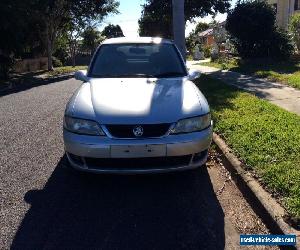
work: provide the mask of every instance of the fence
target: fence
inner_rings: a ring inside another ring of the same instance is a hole
[[[17,60],[14,66],[13,71],[17,73],[31,72],[41,70],[47,70],[48,66],[48,62],[47,57],[40,57],[42,58],[27,59]]]

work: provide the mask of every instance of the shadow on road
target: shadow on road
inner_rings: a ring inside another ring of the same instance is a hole
[[[15,93],[16,93],[30,89],[36,87],[62,81],[67,80],[74,77],[73,76],[72,74],[67,74],[65,75],[61,75],[49,77],[45,79],[39,78],[37,78],[33,75],[32,77],[31,75],[26,78],[26,77],[23,79],[16,82],[12,82],[12,86],[10,87],[0,88],[0,97]]]
[[[201,249],[224,249],[225,242],[224,229],[224,215],[221,207],[216,197],[206,168],[186,172],[160,175],[134,176],[115,176],[82,174],[71,170],[65,167],[66,158],[63,157],[42,191],[32,190],[26,193],[24,198],[31,206],[19,227],[12,244],[12,249],[123,249]]]

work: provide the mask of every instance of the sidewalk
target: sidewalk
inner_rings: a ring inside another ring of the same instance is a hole
[[[198,70],[214,78],[219,79],[223,81],[228,84],[232,85],[250,92],[261,98],[265,99],[278,106],[284,109],[297,114],[300,115],[300,90],[293,88],[283,84],[272,82],[247,75],[243,75],[239,73],[226,70],[223,70],[211,67],[199,65],[195,65],[200,62],[188,61],[187,64],[190,68]]]

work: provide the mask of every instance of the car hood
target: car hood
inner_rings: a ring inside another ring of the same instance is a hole
[[[172,123],[184,118],[200,115],[209,112],[209,109],[206,100],[202,94],[194,84],[185,78],[167,78],[163,79],[135,78],[103,78],[99,79],[92,79],[88,82],[83,84],[71,100],[66,111],[71,115],[81,118],[92,119],[97,121],[101,124],[137,124]]]

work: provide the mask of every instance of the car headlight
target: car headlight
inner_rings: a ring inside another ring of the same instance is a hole
[[[65,116],[64,119],[64,128],[72,132],[80,134],[91,135],[97,135],[104,136],[105,134],[98,124],[94,121],[81,119],[69,117],[70,116]]]
[[[172,129],[170,134],[176,134],[193,132],[200,131],[210,126],[211,122],[211,116],[209,112],[208,114],[191,118],[180,120],[176,123],[175,127]]]

